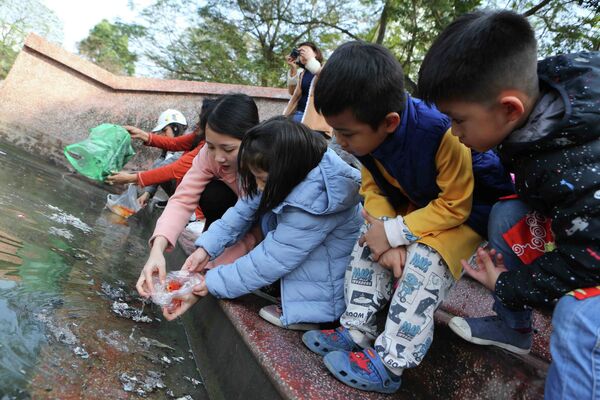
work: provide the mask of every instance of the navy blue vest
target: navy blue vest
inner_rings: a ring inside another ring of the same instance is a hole
[[[424,207],[431,201],[438,197],[441,190],[437,185],[436,180],[438,173],[435,159],[443,136],[450,127],[450,119],[440,112],[436,108],[406,94],[406,102],[398,128],[376,149],[369,155],[358,158],[372,175],[379,188],[383,191],[393,207],[398,208],[405,198],[401,191],[385,180],[382,173],[377,169],[374,159],[378,161],[393,178],[399,183],[411,202],[420,208]],[[483,237],[487,237],[487,224],[490,210],[495,201],[500,197],[514,193],[514,189],[509,175],[502,166],[498,157],[491,151],[480,153],[472,151],[475,186],[472,212],[465,223]]]

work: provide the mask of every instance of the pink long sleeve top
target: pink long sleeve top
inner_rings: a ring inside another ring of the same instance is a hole
[[[193,160],[191,167],[185,175],[174,193],[170,198],[166,207],[161,216],[158,220],[152,237],[150,243],[158,236],[163,236],[167,239],[169,244],[167,248],[170,251],[176,244],[178,237],[185,227],[191,215],[198,205],[199,200],[207,184],[212,180],[221,180],[238,195],[237,178],[237,173],[224,173],[216,161],[210,155],[206,146],[204,146]]]
[[[171,250],[175,247],[178,237],[185,227],[191,215],[198,205],[199,200],[207,184],[214,179],[221,180],[231,188],[235,193],[239,195],[237,183],[237,173],[225,173],[214,159],[209,154],[208,149],[205,145],[193,160],[192,165],[177,188],[175,192],[170,198],[165,209],[157,222],[153,235],[149,241],[151,246],[156,236],[164,236],[168,242],[167,250]],[[208,264],[206,268],[212,268],[219,265],[232,263],[240,257],[246,254],[256,246],[263,238],[260,230],[256,225],[241,240],[225,250],[221,255]]]

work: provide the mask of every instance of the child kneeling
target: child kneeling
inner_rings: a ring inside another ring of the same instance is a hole
[[[332,150],[328,150],[324,139],[304,126],[283,117],[274,117],[249,130],[244,136],[238,155],[238,166],[243,196],[196,241],[197,250],[186,260],[183,268],[193,271],[201,271],[208,262],[221,254],[225,248],[234,244],[257,222],[265,239],[251,251],[231,264],[218,266],[207,272],[203,283],[174,310],[163,309],[165,317],[170,320],[182,314],[201,297],[210,293],[219,298],[235,298],[281,280],[281,309],[269,306],[260,311],[262,317],[280,327],[291,329],[307,329],[306,323],[319,323],[337,320],[345,308],[343,288],[345,271],[352,248],[357,239],[362,221],[360,213],[360,173],[340,159]]]
[[[472,153],[451,134],[449,119],[434,108],[404,92],[402,68],[392,54],[382,46],[355,42],[343,45],[335,51],[323,69],[315,88],[315,103],[333,129],[342,148],[358,157],[363,165],[361,190],[365,199],[365,210],[376,217],[366,215],[368,224],[360,244],[366,243],[366,248],[356,244],[346,276],[346,309],[341,318],[341,327],[335,330],[311,331],[302,336],[304,343],[313,351],[324,356],[324,364],[336,378],[357,389],[390,393],[399,389],[403,369],[415,367],[421,362],[432,342],[434,326],[433,314],[461,273],[460,260],[471,256],[485,234],[489,212],[495,199],[514,191],[509,178],[494,153]],[[378,335],[374,314],[382,309],[391,301],[384,332]],[[398,288],[394,288],[391,269],[399,280]]]

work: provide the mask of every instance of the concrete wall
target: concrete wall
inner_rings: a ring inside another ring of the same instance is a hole
[[[199,108],[204,97],[213,97],[221,94],[237,92],[247,93],[256,100],[262,120],[281,113],[289,97],[285,89],[186,81],[152,79],[117,76],[44,40],[33,33],[27,39],[9,74],[0,86],[0,137],[48,160],[59,165],[68,165],[62,153],[65,145],[84,139],[92,127],[104,122],[133,125],[150,130],[161,112],[169,107],[182,111],[191,125],[197,123]],[[145,168],[159,152],[136,144],[138,152],[129,164],[129,168]]]

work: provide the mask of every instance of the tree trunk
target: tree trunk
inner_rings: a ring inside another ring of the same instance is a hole
[[[387,25],[389,6],[389,1],[386,1],[383,8],[380,18],[378,33],[378,35],[376,41],[377,44],[382,44],[385,36]]]

